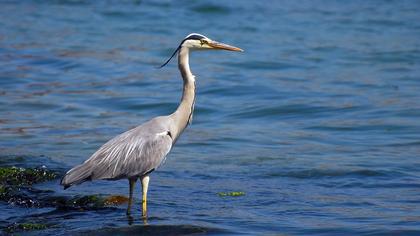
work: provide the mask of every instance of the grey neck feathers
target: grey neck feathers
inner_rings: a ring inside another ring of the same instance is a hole
[[[175,127],[172,128],[175,133],[174,135],[177,139],[189,123],[191,123],[193,114],[195,98],[195,76],[191,72],[189,65],[189,49],[181,46],[178,56],[178,66],[182,76],[183,80],[183,92],[181,102],[177,109],[171,116],[174,121]]]

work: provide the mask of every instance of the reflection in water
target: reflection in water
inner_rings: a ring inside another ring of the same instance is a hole
[[[105,228],[93,231],[86,231],[79,234],[86,235],[108,235],[112,236],[117,235],[139,235],[137,234],[146,235],[190,235],[213,234],[226,234],[230,232],[215,229],[202,227],[191,225],[143,225],[145,226],[139,225],[134,225],[134,226],[114,228]]]
[[[136,217],[131,214],[127,214],[127,219],[128,225],[133,225],[134,221],[134,217]],[[144,226],[150,225],[148,223],[148,217],[146,216],[142,216],[141,218]]]
[[[132,225],[134,220],[133,216],[131,214],[127,214],[128,225]]]

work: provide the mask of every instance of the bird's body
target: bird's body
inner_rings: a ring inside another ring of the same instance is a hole
[[[115,137],[107,142],[96,151],[88,160],[68,171],[60,183],[66,188],[90,180],[103,179],[108,180],[129,179],[130,186],[129,205],[127,211],[129,215],[132,202],[132,195],[135,182],[139,178],[141,179],[143,192],[143,216],[146,216],[147,191],[149,180],[149,174],[162,164],[176,141],[183,131],[191,121],[194,108],[195,94],[195,78],[190,69],[189,64],[189,53],[191,49],[222,49],[236,51],[241,51],[241,49],[213,41],[204,36],[197,34],[190,34],[183,40],[178,48],[171,57],[163,66],[167,64],[174,55],[178,52],[178,64],[183,80],[183,93],[181,102],[175,112],[167,116],[160,116],[152,119],[138,126]]]
[[[123,133],[110,140],[101,147],[87,160],[82,164],[74,168],[71,172],[67,173],[66,177],[63,181],[65,187],[75,184],[81,183],[87,180],[102,179],[113,180],[126,178],[129,179],[141,176],[152,171],[159,166],[172,147],[173,141],[172,136],[170,132],[169,117],[157,117],[137,127]],[[67,184],[67,179],[71,179],[71,183]]]

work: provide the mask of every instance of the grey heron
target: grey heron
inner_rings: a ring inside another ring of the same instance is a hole
[[[178,65],[183,81],[183,94],[178,108],[171,115],[156,117],[144,123],[113,138],[100,147],[92,156],[83,163],[69,170],[62,179],[61,182],[65,189],[73,185],[81,184],[86,181],[101,179],[106,180],[116,180],[125,178],[129,180],[129,197],[126,215],[130,215],[133,198],[133,192],[136,181],[140,179],[142,187],[142,216],[147,217],[147,194],[150,177],[150,173],[157,169],[164,161],[167,155],[183,131],[191,121],[194,108],[195,96],[195,77],[190,70],[189,61],[189,52],[194,50],[217,49],[236,51],[243,51],[242,49],[232,46],[214,41],[207,37],[196,33],[192,33],[182,40],[179,46],[172,55],[161,67],[165,66],[178,52]]]

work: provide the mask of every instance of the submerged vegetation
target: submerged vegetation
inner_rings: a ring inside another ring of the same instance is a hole
[[[40,223],[15,223],[6,227],[4,230],[7,233],[13,233],[21,231],[25,231],[40,230],[47,229],[48,227],[48,225]]]
[[[70,198],[66,197],[52,197],[48,198],[48,201],[51,202],[53,207],[64,210],[64,209],[69,210],[95,210],[107,207],[115,206],[123,204],[128,202],[128,198],[123,196],[116,195],[116,196],[89,195],[88,195],[84,195],[80,196],[75,196]]]
[[[39,206],[41,205],[38,200],[31,197],[36,190],[31,186],[34,184],[52,180],[57,178],[57,173],[46,169],[47,168],[30,168],[8,167],[0,167],[0,201],[6,202],[10,204],[19,205],[28,207]]]
[[[245,194],[245,192],[238,191],[236,192],[220,192],[219,191],[218,196],[223,197],[235,197],[244,196]]]
[[[0,201],[6,202],[13,205],[28,207],[40,207],[46,205],[42,200],[36,197],[37,193],[44,192],[44,191],[33,188],[32,185],[39,183],[56,179],[58,177],[58,173],[44,168],[24,168],[11,166],[13,167],[0,167]],[[39,223],[33,223],[25,222],[19,223],[15,222],[11,224],[3,226],[3,231],[7,233],[13,233],[21,231],[42,230],[48,228],[47,224]]]
[[[70,196],[56,196],[52,190],[44,190],[36,188],[35,184],[44,182],[57,180],[62,172],[50,170],[45,167],[37,168],[25,168],[12,166],[8,167],[4,166],[0,168],[0,201],[14,206],[32,208],[32,207],[41,208],[52,208],[58,210],[78,211],[93,210],[97,210],[111,207],[123,204],[128,201],[128,197],[117,195],[110,196],[98,195],[81,195],[69,197]],[[45,224],[41,221],[29,222],[27,218],[21,220],[13,218],[8,221],[0,222],[0,228],[6,233],[12,233],[24,231],[40,230],[44,230],[51,227],[49,224]]]
[[[7,167],[0,167],[0,185],[3,186],[7,185],[12,186],[24,186],[33,185],[33,184],[51,180],[57,178],[57,173],[50,171],[45,168],[29,168]]]

